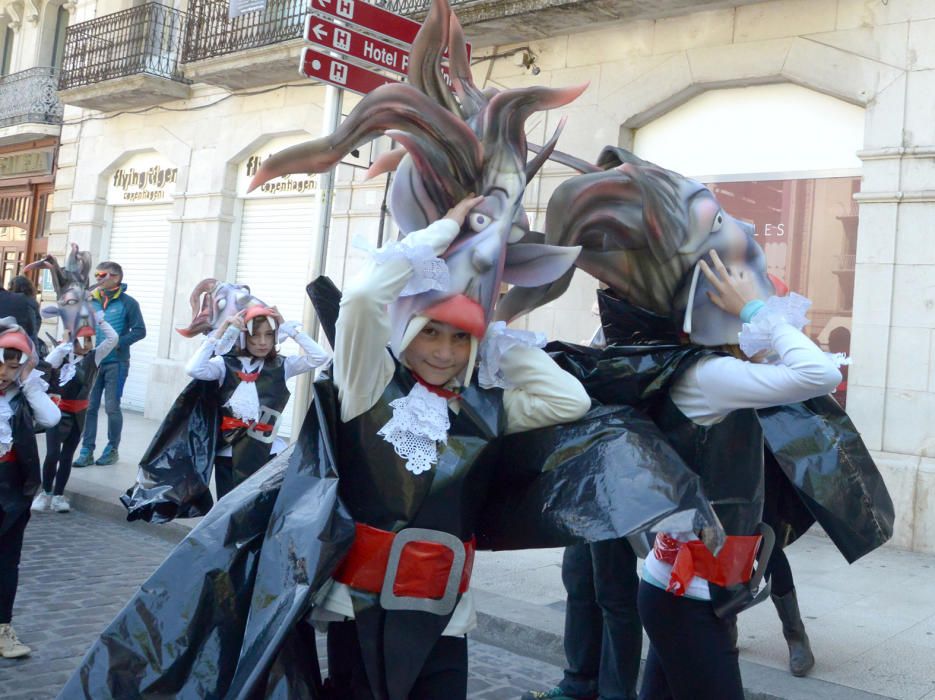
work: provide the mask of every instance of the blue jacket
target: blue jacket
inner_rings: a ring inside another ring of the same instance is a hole
[[[146,330],[145,325],[138,302],[126,293],[127,286],[124,282],[115,292],[108,292],[99,289],[94,291],[92,295],[92,302],[95,310],[103,310],[105,319],[114,329],[117,333],[119,338],[116,348],[102,361],[101,365],[113,362],[128,362],[130,358],[130,345],[146,337]],[[103,332],[98,328],[97,335],[97,343],[103,342],[104,338]]]

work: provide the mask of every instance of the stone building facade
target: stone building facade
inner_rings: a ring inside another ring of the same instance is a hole
[[[545,140],[563,115],[570,119],[558,149],[590,159],[607,143],[627,147],[666,166],[715,184],[721,198],[775,195],[781,207],[794,200],[813,241],[835,239],[803,263],[783,261],[777,247],[774,262],[831,302],[816,305],[815,337],[829,348],[836,328],[847,329],[853,359],[846,388],[847,408],[876,456],[897,504],[897,546],[935,552],[935,547],[935,344],[935,4],[929,0],[782,0],[747,2],[584,0],[514,2],[470,0],[454,4],[473,43],[475,79],[482,86],[590,84],[583,97],[563,110],[529,119],[530,140]],[[250,168],[275,149],[321,133],[329,112],[325,88],[295,77],[305,3],[270,0],[266,12],[231,25],[219,0],[191,0],[184,8],[79,0],[73,14],[61,88],[66,110],[54,197],[50,250],[60,251],[72,240],[93,251],[95,259],[124,256],[130,293],[139,290],[152,336],[134,357],[137,387],[130,401],[153,418],[162,414],[184,380],[181,369],[194,344],[171,331],[190,320],[189,292],[202,277],[241,279],[294,316],[310,317],[301,287],[320,267],[340,284],[363,260],[354,238],[376,243],[385,181],[362,182],[360,168],[341,166],[330,217],[322,217],[321,178],[294,179],[251,197],[243,189]],[[523,321],[551,336],[576,341],[589,337],[596,323],[590,314],[595,283],[580,273],[567,294]],[[541,226],[549,194],[569,171],[550,165],[527,189],[527,210]],[[744,147],[726,117],[703,121],[727,105],[733,113],[752,106],[762,110],[745,123],[760,141]],[[707,124],[678,153],[663,146],[694,123]],[[763,233],[791,230],[792,222],[763,220]],[[122,75],[104,71],[124,45]],[[766,115],[783,109],[785,117],[765,127]],[[101,39],[110,37],[111,56],[99,56]],[[805,135],[824,134],[807,148]],[[323,218],[328,228],[327,245],[322,249]]]

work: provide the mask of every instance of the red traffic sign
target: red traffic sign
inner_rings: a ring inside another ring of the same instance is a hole
[[[421,24],[402,16],[359,0],[311,0],[311,8],[316,11],[353,23],[390,37],[404,43],[411,44],[419,31]]]
[[[405,44],[412,44],[422,24],[371,4],[362,0],[310,0],[310,8],[314,11],[352,23]],[[471,54],[471,45],[466,45],[468,58]]]
[[[327,55],[311,48],[304,48],[302,54],[300,72],[304,75],[341,88],[346,89],[362,94],[367,94],[381,85],[399,83],[395,80],[358,66]]]
[[[400,48],[334,23],[322,17],[311,15],[307,18],[305,37],[308,41],[334,51],[342,53],[370,64],[405,75],[408,71],[409,53]]]

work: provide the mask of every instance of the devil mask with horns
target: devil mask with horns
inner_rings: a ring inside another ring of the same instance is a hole
[[[473,192],[485,198],[468,216],[459,235],[443,255],[451,279],[446,289],[437,289],[401,298],[392,309],[394,350],[400,351],[411,319],[453,297],[465,297],[482,308],[485,324],[491,321],[502,282],[525,287],[549,284],[571,269],[579,248],[542,245],[530,231],[522,200],[526,185],[552,152],[561,130],[561,124],[547,146],[527,165],[526,118],[537,111],[563,106],[578,97],[586,86],[562,89],[535,87],[483,92],[474,85],[461,27],[445,0],[434,0],[412,54],[407,84],[384,85],[365,96],[333,134],[277,153],[264,162],[251,183],[251,189],[284,174],[322,172],[334,167],[350,151],[384,133],[402,146],[380,157],[370,169],[370,176],[396,170],[390,193],[390,209],[403,237],[441,218],[452,206]],[[454,95],[443,80],[439,60],[447,47]]]
[[[54,306],[44,306],[41,314],[47,318],[59,317],[70,341],[75,342],[82,338],[93,338],[96,334],[96,315],[88,294],[99,286],[88,282],[91,268],[91,254],[87,251],[80,251],[77,244],[71,243],[64,269],[59,265],[56,258],[51,255],[25,266],[25,271],[40,269],[50,270],[54,290],[56,294],[56,302]]]

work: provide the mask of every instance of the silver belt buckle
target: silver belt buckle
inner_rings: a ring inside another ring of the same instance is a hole
[[[409,610],[422,611],[440,615],[447,615],[453,610],[457,602],[458,591],[466,560],[465,546],[463,542],[453,535],[441,531],[418,528],[405,528],[394,536],[380,596],[380,603],[383,608],[389,610]],[[440,544],[451,550],[454,556],[443,596],[438,599],[396,595],[393,589],[403,549],[408,544],[414,542],[430,542]]]

